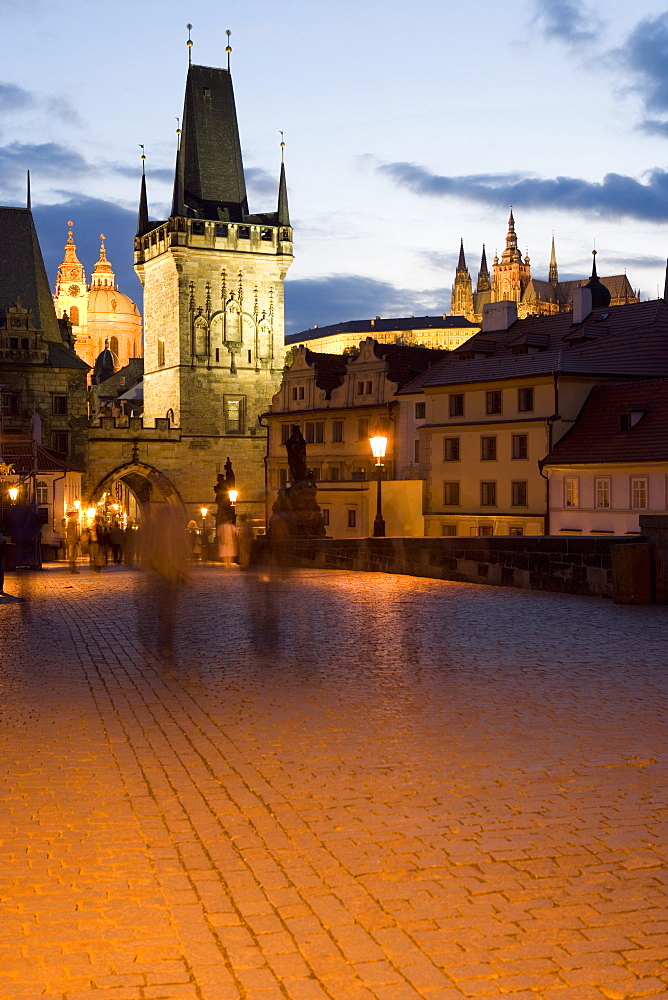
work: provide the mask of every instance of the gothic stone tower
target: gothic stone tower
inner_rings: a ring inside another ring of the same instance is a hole
[[[280,383],[284,361],[283,281],[293,258],[284,164],[280,173],[277,212],[259,215],[249,214],[232,82],[229,70],[192,65],[188,69],[180,144],[177,156],[172,211],[167,222],[149,222],[145,177],[142,182],[137,235],[135,239],[135,268],[144,288],[145,319],[144,426],[150,426],[154,419],[169,417],[171,425],[179,427],[193,464],[211,466],[212,486],[228,455],[232,458],[241,494],[261,499],[264,487],[264,434],[257,419],[267,408]]]
[[[492,291],[492,300],[496,302],[509,300],[520,303],[524,292],[531,278],[530,263],[528,256],[523,260],[518,247],[513,214],[511,208],[508,224],[508,232],[506,238],[506,248],[503,252],[500,261],[495,255],[493,268]]]
[[[466,262],[462,238],[460,248],[454,283],[452,289],[450,314],[462,316],[469,320],[473,320],[473,299],[472,284],[469,271]]]

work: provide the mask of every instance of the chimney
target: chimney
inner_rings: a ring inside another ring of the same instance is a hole
[[[573,296],[573,324],[576,325],[583,323],[585,319],[589,316],[592,310],[592,293],[590,288],[583,286],[579,286],[574,289]]]
[[[483,306],[482,331],[488,332],[508,330],[517,320],[517,303],[514,301],[500,301],[502,302],[488,303]]]

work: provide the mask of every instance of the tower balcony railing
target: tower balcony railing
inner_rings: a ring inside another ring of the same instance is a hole
[[[190,245],[215,249],[235,249],[274,253],[286,243],[292,243],[292,228],[287,226],[278,227],[254,223],[225,222],[190,218],[177,216],[146,234],[135,239],[135,250],[140,258],[151,257],[163,252],[170,246]]]

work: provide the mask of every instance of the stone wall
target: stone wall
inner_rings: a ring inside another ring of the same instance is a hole
[[[639,538],[528,537],[497,537],[328,539],[295,541],[280,544],[280,559],[290,566],[396,573],[454,581],[505,586],[591,596],[613,597],[611,549],[616,545],[638,544]]]

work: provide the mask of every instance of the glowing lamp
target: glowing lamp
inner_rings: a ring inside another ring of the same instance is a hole
[[[95,507],[89,507],[86,512],[88,518],[90,519],[94,519],[96,515],[97,512]]]
[[[79,499],[75,499],[73,503],[74,508],[78,511],[80,509],[81,505],[81,501]]]
[[[8,491],[9,496],[12,502],[16,502],[19,492],[19,487],[10,487]]]
[[[202,507],[201,509],[200,507],[200,512],[203,519],[207,518],[208,512],[208,508],[204,507]]]
[[[373,455],[376,460],[376,464],[380,465],[386,453],[387,441],[387,437],[379,435],[370,438],[370,443]]]
[[[238,496],[239,491],[235,489],[228,490],[228,494],[230,501],[233,505],[235,504]]]

